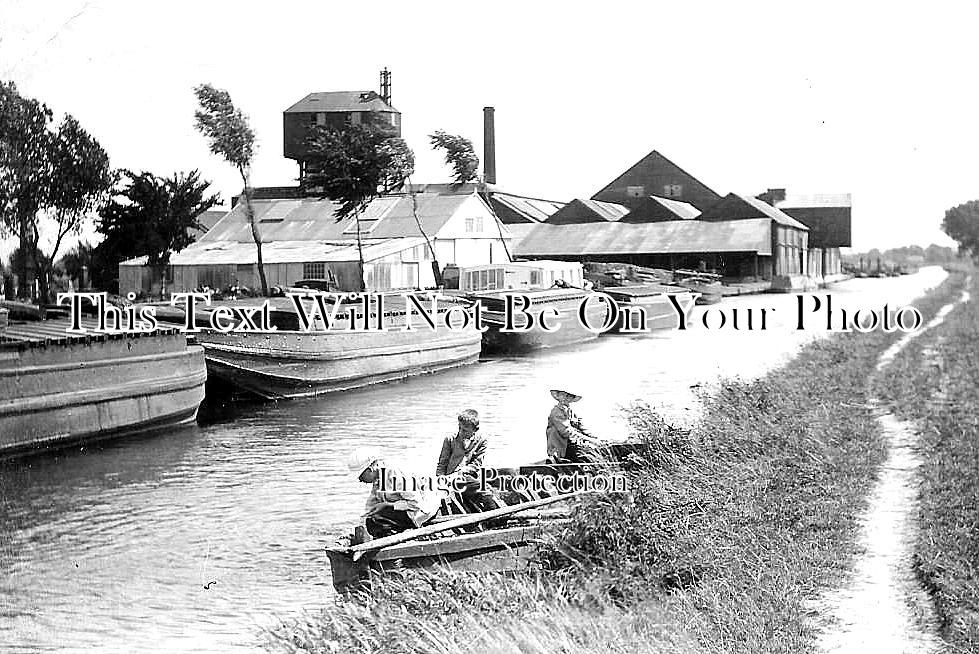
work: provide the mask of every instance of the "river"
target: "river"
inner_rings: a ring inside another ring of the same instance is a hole
[[[637,336],[609,335],[587,344],[516,358],[493,358],[461,369],[357,391],[292,402],[237,404],[206,409],[195,427],[0,464],[0,651],[219,652],[255,650],[263,628],[274,626],[276,620],[332,602],[332,584],[323,546],[345,531],[361,512],[366,487],[349,476],[345,463],[348,452],[360,445],[377,446],[390,459],[410,467],[433,468],[442,438],[455,430],[455,415],[463,408],[476,408],[482,416],[481,430],[490,436],[488,465],[516,464],[543,458],[545,418],[552,404],[548,389],[559,384],[585,396],[575,407],[593,433],[616,439],[628,435],[623,407],[640,398],[677,423],[689,423],[697,417],[699,393],[724,376],[753,378],[790,359],[807,340],[825,336],[825,315],[808,314],[807,330],[796,331],[796,297],[789,295],[757,295],[730,299],[709,307],[697,307],[690,329]],[[831,289],[835,309],[905,305],[945,278],[942,270],[930,267],[910,277],[852,280]],[[733,310],[755,309],[755,331],[729,329]],[[756,329],[761,307],[770,309],[766,331]],[[720,310],[728,316],[728,328],[716,329]],[[699,321],[703,310],[711,310],[709,330]]]

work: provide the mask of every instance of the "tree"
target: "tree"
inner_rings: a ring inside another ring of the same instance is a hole
[[[199,171],[175,173],[167,179],[148,172],[135,173],[127,170],[121,171],[123,177],[112,198],[100,211],[97,229],[105,238],[99,246],[99,264],[116,267],[120,261],[146,255],[148,265],[160,270],[168,264],[171,253],[180,251],[194,241],[191,230],[202,228],[196,218],[219,201],[218,195],[208,195],[209,182],[202,180]]]
[[[195,113],[195,127],[209,140],[211,152],[220,156],[235,167],[241,177],[243,184],[242,196],[246,215],[256,248],[258,272],[263,294],[268,297],[269,291],[263,264],[261,235],[255,218],[250,181],[250,172],[255,146],[255,135],[248,123],[247,117],[235,107],[228,92],[214,87],[208,84],[201,84],[194,89],[200,107]]]
[[[430,142],[435,150],[444,150],[445,161],[453,170],[455,186],[459,186],[477,178],[479,159],[475,152],[471,141],[461,136],[448,134],[442,130],[438,130],[430,136]],[[487,207],[493,215],[507,259],[511,258],[502,229],[502,224],[491,203],[487,202]],[[440,274],[435,275],[440,280]]]
[[[979,260],[979,200],[973,200],[947,210],[941,227],[945,233],[959,244],[960,252],[971,255],[974,259]]]
[[[307,142],[306,174],[301,181],[305,192],[318,194],[340,204],[336,215],[338,223],[353,214],[356,223],[356,236],[358,251],[359,292],[364,290],[364,266],[360,225],[360,214],[377,195],[402,188],[414,169],[414,155],[403,140],[394,136],[393,128],[378,116],[368,112],[361,124],[339,128],[328,126],[320,126],[314,129]]]
[[[479,159],[475,152],[471,141],[461,136],[448,134],[440,129],[433,134],[429,136],[432,147],[437,150],[444,150],[445,163],[453,169],[454,181],[455,185],[462,185],[477,178]]]
[[[85,280],[84,271],[92,269],[94,247],[90,244],[86,242],[78,242],[75,247],[70,250],[57,262],[56,266],[61,268],[70,280],[78,280],[80,288]]]
[[[38,101],[20,97],[14,83],[0,83],[0,208],[4,214],[0,226],[5,232],[18,234],[23,255],[17,269],[21,276],[20,292],[26,298],[32,285],[33,271],[37,270],[41,302],[47,301],[47,279],[51,263],[56,257],[64,238],[71,233],[77,233],[90,212],[104,201],[114,181],[107,154],[93,137],[86,132],[72,116],[66,115],[56,130],[51,130],[52,111]],[[50,253],[40,252],[40,241],[45,220],[54,228],[54,244]]]
[[[16,234],[19,238],[19,251],[26,252],[29,248],[30,222],[39,210],[41,201],[46,193],[48,141],[50,137],[47,126],[52,117],[50,109],[37,101],[21,97],[13,82],[2,82],[0,86],[0,209],[2,216],[0,226],[5,234]],[[19,256],[16,260],[12,257],[12,270],[19,275],[18,296],[28,298],[33,276],[31,265],[32,257]]]

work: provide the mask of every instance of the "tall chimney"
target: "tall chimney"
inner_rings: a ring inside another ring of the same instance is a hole
[[[494,111],[494,107],[484,107],[484,181],[488,184],[496,184],[495,140]]]
[[[390,105],[391,103],[391,74],[386,67],[380,72],[380,98],[386,103]]]

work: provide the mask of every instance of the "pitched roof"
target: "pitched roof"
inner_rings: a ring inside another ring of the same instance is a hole
[[[278,241],[312,241],[345,240],[352,237],[355,218],[351,216],[337,222],[336,215],[338,205],[326,199],[302,198],[290,199],[256,200],[252,202],[263,243]],[[362,237],[376,238],[396,238],[420,236],[418,222],[427,235],[434,236],[448,221],[464,203],[474,198],[478,202],[482,202],[476,195],[436,194],[416,194],[418,221],[413,216],[410,196],[401,195],[382,196],[374,199],[360,216]],[[250,227],[245,215],[243,203],[239,203],[201,238],[199,242],[220,241],[234,241],[244,243],[253,243]]]
[[[197,222],[200,224],[201,228],[189,228],[188,232],[194,240],[198,239],[217,223],[227,213],[227,209],[212,209],[203,212],[196,217]]]
[[[382,100],[375,91],[333,91],[311,93],[285,110],[285,113],[339,112],[360,111],[371,111],[398,112],[395,108]]]
[[[628,208],[618,204],[590,199],[584,199],[576,198],[550,216],[546,221],[550,224],[567,224],[591,222],[613,222],[619,220],[629,212]]]
[[[567,203],[492,191],[487,194],[490,202],[502,221],[509,224],[524,222],[533,223],[546,221],[552,215],[565,206]]]
[[[719,200],[721,196],[702,182],[654,149],[592,196],[592,198],[633,204],[639,202],[638,198],[627,196],[628,186],[643,186],[646,194],[665,185],[679,184],[683,186],[682,197],[702,211]]]
[[[676,215],[681,219],[693,219],[700,215],[701,212],[691,204],[667,198],[660,197],[655,195],[650,198],[655,201]]]
[[[655,222],[665,220],[684,220],[693,219],[699,216],[701,212],[691,204],[657,196],[648,196],[634,206],[629,213],[620,219],[624,222]]]
[[[766,217],[773,220],[781,225],[809,231],[805,225],[787,214],[758,198],[730,193],[712,207],[704,211],[698,218],[702,221],[720,221],[746,219]]]
[[[550,257],[571,256],[690,253],[711,252],[753,252],[763,255],[771,255],[771,222],[769,218],[709,222],[694,220],[635,223],[612,222],[560,225],[538,224],[514,246],[514,255]]]
[[[358,249],[355,241],[285,241],[262,243],[263,264],[307,262],[341,262],[358,260]],[[213,241],[206,243],[196,243],[171,256],[170,263],[174,265],[245,265],[258,263],[255,244],[232,241]],[[371,239],[362,241],[363,257],[365,262],[370,262],[425,243],[425,238],[420,237],[377,240]],[[120,265],[142,265],[136,260],[130,260]]]

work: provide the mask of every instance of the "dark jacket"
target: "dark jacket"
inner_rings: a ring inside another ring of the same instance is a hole
[[[485,437],[477,433],[472,436],[465,447],[461,444],[455,435],[446,437],[443,443],[436,470],[436,474],[441,476],[459,473],[468,476],[475,477],[484,462],[487,446],[487,442]]]

